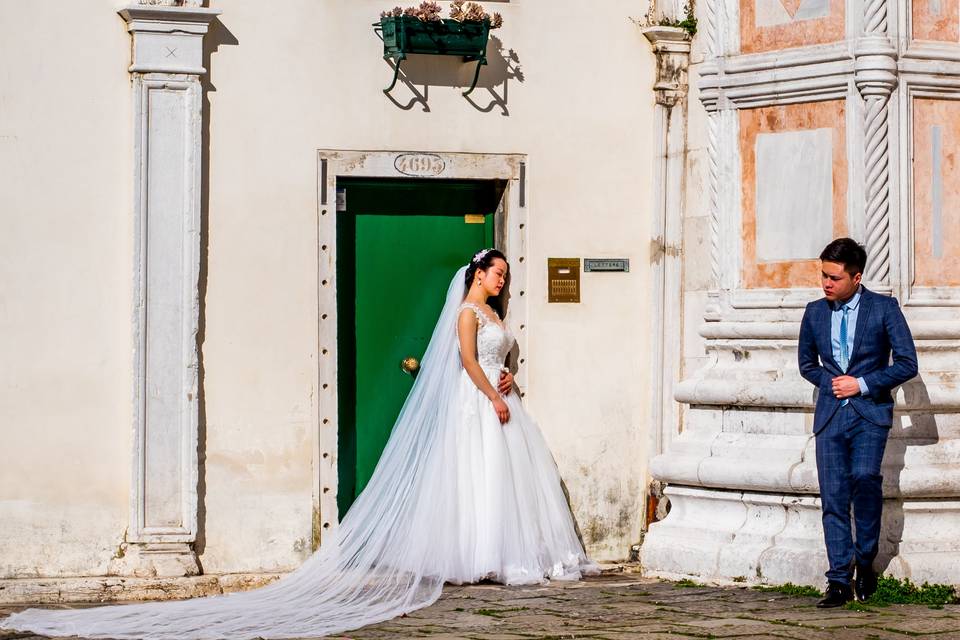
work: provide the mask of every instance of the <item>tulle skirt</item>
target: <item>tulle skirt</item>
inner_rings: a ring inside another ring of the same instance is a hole
[[[505,397],[512,417],[501,426],[491,404],[460,368],[457,384],[429,385],[411,394],[371,480],[336,530],[300,568],[275,583],[253,591],[181,601],[122,605],[78,610],[27,610],[0,622],[0,628],[23,630],[54,636],[154,640],[201,640],[322,636],[380,622],[436,602],[445,582],[466,583],[488,579],[508,584],[538,584],[549,579],[575,579],[598,570],[583,552],[562,487],[558,471],[539,429],[524,410],[515,392]],[[486,374],[495,385],[500,372],[492,367]]]
[[[446,575],[449,582],[464,583],[487,579],[506,584],[524,584],[543,583],[546,579],[577,580],[585,572],[596,572],[596,567],[586,558],[575,527],[556,465],[537,425],[526,412],[516,391],[504,397],[511,414],[509,421],[501,425],[489,399],[480,392],[464,371],[461,376],[458,424],[451,432],[454,452],[450,459],[456,459],[457,513],[455,536],[456,549]],[[500,370],[491,368],[486,374],[496,388]]]

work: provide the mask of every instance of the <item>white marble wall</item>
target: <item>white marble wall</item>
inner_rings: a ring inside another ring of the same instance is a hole
[[[945,240],[940,259],[928,237],[937,220],[938,197],[950,197],[946,182],[937,191],[935,144],[913,145],[931,137],[931,126],[951,127],[956,119],[947,107],[926,103],[916,108],[918,98],[956,100],[960,77],[957,60],[960,19],[932,19],[927,7],[872,2],[832,3],[823,17],[801,15],[799,2],[777,2],[792,19],[769,20],[768,2],[721,1],[697,6],[704,30],[696,43],[691,74],[701,105],[691,104],[688,215],[685,220],[684,373],[674,395],[683,406],[679,438],[651,466],[654,477],[666,482],[672,509],[666,519],[652,526],[641,551],[644,568],[649,574],[717,581],[823,584],[825,565],[811,427],[815,390],[796,373],[796,337],[804,304],[819,297],[816,254],[828,238],[849,234],[868,245],[867,285],[899,298],[918,345],[921,375],[901,388],[883,469],[886,501],[879,568],[918,581],[956,583],[960,549],[955,533],[960,527],[960,458],[957,454],[959,398],[953,382],[960,326],[955,317],[960,294],[948,263],[950,241]],[[711,270],[702,264],[709,246]]]
[[[756,140],[756,255],[758,262],[780,262],[816,258],[822,249],[832,238],[832,148],[832,129],[809,129],[759,134]]]

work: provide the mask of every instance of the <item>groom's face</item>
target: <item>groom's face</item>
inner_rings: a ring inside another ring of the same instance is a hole
[[[821,262],[822,267],[821,282],[825,297],[830,301],[845,301],[854,295],[861,281],[861,273],[851,276],[846,269],[844,264],[826,261]]]

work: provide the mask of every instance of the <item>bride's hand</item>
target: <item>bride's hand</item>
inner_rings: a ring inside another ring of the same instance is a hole
[[[498,385],[499,392],[504,395],[509,395],[512,390],[514,378],[511,372],[501,372]]]
[[[502,424],[506,423],[510,417],[509,409],[502,398],[498,398],[492,401],[493,406],[498,418]]]

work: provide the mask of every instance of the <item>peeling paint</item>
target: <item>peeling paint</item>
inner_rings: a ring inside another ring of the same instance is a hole
[[[319,548],[321,543],[322,521],[319,506],[314,503],[312,511],[312,537],[311,542],[312,550],[315,551]]]

